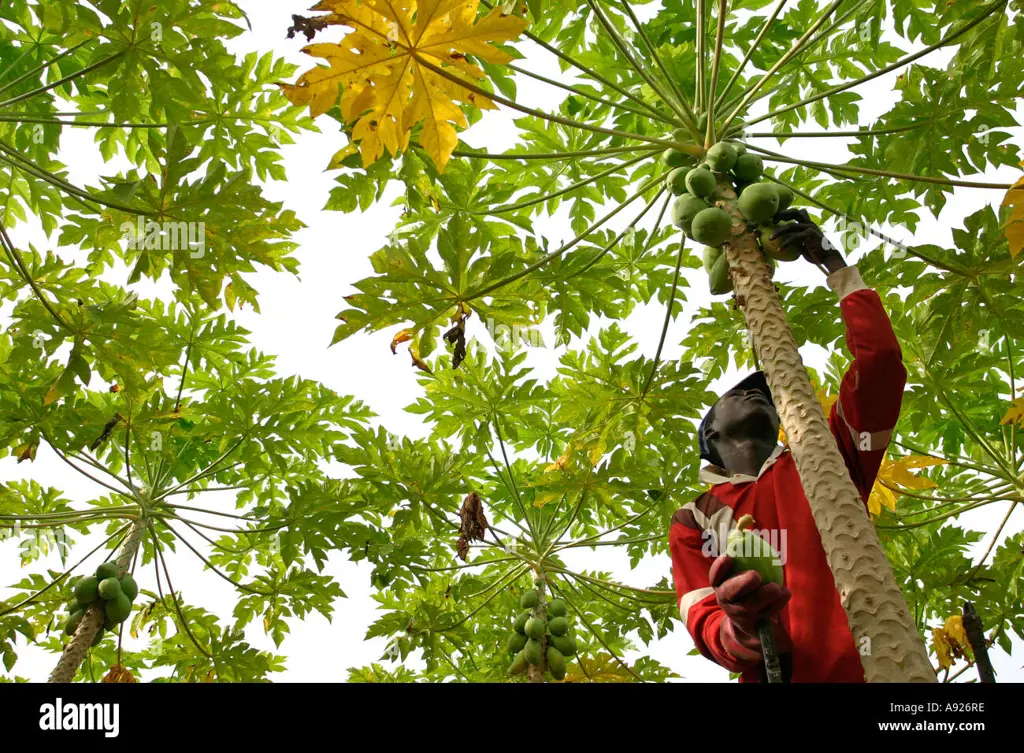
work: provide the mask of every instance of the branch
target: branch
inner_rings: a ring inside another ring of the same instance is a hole
[[[712,64],[712,78],[708,95],[707,124],[704,144],[706,149],[710,148],[716,141],[716,136],[714,122],[716,114],[716,96],[725,28],[728,0],[720,0],[715,48]]]
[[[682,259],[686,244],[686,237],[684,233],[679,243],[679,251],[673,279],[670,297],[668,303],[661,334],[655,356],[640,396],[641,400],[645,398],[653,382],[654,376],[659,366],[662,353],[672,315],[672,311],[677,291]]]
[[[16,96],[0,102],[0,108],[4,108],[46,92],[70,82],[108,64],[126,53],[123,49],[79,70],[67,75],[54,82]],[[22,79],[20,79],[4,87],[5,90]],[[74,51],[77,47],[68,51],[69,53]]]
[[[716,109],[720,107],[739,78],[753,54],[760,46],[761,42],[769,30],[788,1],[789,0],[779,0],[779,1],[773,12],[762,25],[757,35],[751,44],[745,56],[721,94],[716,99],[714,104]]]
[[[586,150],[551,153],[526,153],[518,154],[508,153],[504,154],[471,152],[456,150],[452,152],[452,156],[480,159],[497,160],[570,160],[582,157],[628,153],[644,150],[660,150],[659,146],[646,145],[648,146],[633,146],[615,147],[593,150]]]

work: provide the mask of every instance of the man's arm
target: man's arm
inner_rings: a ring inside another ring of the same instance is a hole
[[[805,258],[826,268],[828,285],[839,297],[843,319],[846,325],[846,344],[854,359],[842,380],[839,397],[832,409],[829,421],[852,478],[864,500],[868,498],[898,418],[907,374],[902,362],[901,350],[879,296],[864,284],[856,267],[848,267],[837,249],[826,238],[804,209],[780,212],[776,219],[796,221],[773,234],[785,245],[799,245]]]

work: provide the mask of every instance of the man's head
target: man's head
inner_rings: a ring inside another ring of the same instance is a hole
[[[729,471],[729,461],[734,449],[740,446],[753,444],[767,448],[777,445],[780,422],[763,372],[758,371],[749,376],[720,397],[705,416],[699,428],[700,457]]]

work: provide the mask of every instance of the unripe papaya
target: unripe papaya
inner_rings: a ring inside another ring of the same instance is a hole
[[[521,674],[526,671],[528,663],[525,654],[525,650],[521,650],[516,656],[509,669],[509,674],[514,676]]]
[[[759,231],[759,237],[762,248],[767,256],[776,260],[786,262],[794,261],[801,258],[802,254],[799,246],[793,245],[787,246],[783,246],[778,239],[773,240],[771,236],[778,231],[781,226],[762,226]]]
[[[122,592],[132,601],[137,597],[139,589],[136,582],[130,573],[126,573],[121,579],[120,584]]]
[[[130,615],[132,610],[132,602],[122,593],[118,593],[116,597],[106,602],[105,607],[105,615],[107,620],[114,625],[124,622]]]
[[[706,159],[711,168],[716,172],[727,172],[733,168],[736,163],[738,156],[734,147],[725,141],[714,144],[707,152]]]
[[[670,134],[673,141],[684,143],[688,143],[691,139],[689,131],[684,128],[677,128]]]
[[[561,617],[565,616],[567,610],[565,602],[561,599],[556,599],[551,600],[547,605],[547,614],[550,618]]]
[[[117,578],[117,568],[114,562],[105,562],[98,566],[96,570],[96,577],[98,581],[101,581],[112,577]]]
[[[545,622],[542,618],[533,617],[527,621],[525,628],[525,635],[534,640],[540,640],[543,636],[545,632]]]
[[[105,600],[111,600],[122,594],[120,583],[116,577],[110,577],[100,581],[98,585],[98,593],[101,598]]]
[[[565,661],[563,656],[555,647],[549,647],[546,652],[547,668],[555,679],[560,680],[564,678],[565,674]]]
[[[747,153],[747,147],[743,143],[734,141],[728,141],[729,145],[733,147],[736,152],[738,157],[742,156]]]
[[[545,583],[542,579],[538,578],[534,579],[534,584],[535,588],[540,589],[544,587]]]
[[[781,557],[766,540],[751,530],[754,520],[751,515],[742,515],[727,537],[725,554],[734,559],[733,575],[752,570],[759,573],[762,583],[774,583],[782,585],[784,581],[784,573],[781,563]]]
[[[526,660],[529,664],[536,665],[542,664],[543,655],[542,645],[540,641],[531,639],[527,643],[524,652]]]
[[[729,272],[729,265],[726,257],[723,253],[713,265],[710,275],[709,286],[712,295],[723,295],[732,292],[734,285]]]
[[[532,610],[523,612],[517,616],[514,625],[514,629],[516,632],[525,634],[525,628],[527,621],[533,617],[533,613]]]
[[[757,181],[761,176],[763,172],[763,161],[761,157],[750,153],[746,153],[738,157],[732,171],[738,181],[750,182]]]
[[[722,255],[722,249],[717,247],[705,246],[703,254],[703,266],[706,273],[710,274],[714,265]]]
[[[534,589],[529,589],[523,593],[520,602],[522,608],[529,609],[536,607],[539,602],[539,597],[538,592]]]
[[[767,222],[777,213],[779,204],[779,197],[773,185],[769,183],[755,183],[745,188],[739,197],[737,205],[744,218],[753,223]]]
[[[102,624],[98,629],[93,640],[91,644],[92,648],[98,646],[102,641],[104,634],[104,629]]]
[[[688,192],[694,196],[706,198],[711,196],[716,186],[716,179],[713,173],[709,170],[701,167],[697,167],[688,172],[685,179],[685,182]]]
[[[569,626],[568,621],[565,617],[557,617],[548,622],[548,631],[554,636],[564,636],[568,631]]]
[[[783,211],[791,206],[795,198],[793,191],[787,187],[777,184],[775,184],[776,191],[779,197],[779,204],[778,211]]]
[[[687,153],[671,148],[667,148],[662,154],[661,158],[664,165],[671,168],[676,168],[685,166],[688,162],[690,158]]]
[[[708,117],[707,113],[703,113],[698,116],[697,120],[697,124],[698,130],[702,133],[706,133],[707,126],[708,122]]]
[[[72,613],[65,622],[64,629],[65,635],[70,636],[76,631],[84,615],[84,610],[79,609]]]
[[[688,171],[685,167],[679,167],[670,172],[666,179],[666,185],[673,195],[678,196],[685,194],[687,191],[686,182],[685,182]]]
[[[686,194],[677,198],[673,204],[672,215],[672,223],[689,234],[694,217],[700,212],[710,207],[703,199],[689,194]]]
[[[730,215],[720,208],[712,207],[699,212],[693,219],[690,233],[694,240],[707,246],[720,246],[729,236],[732,226],[732,219]]]
[[[525,648],[528,639],[524,634],[517,632],[513,632],[509,638],[508,644],[509,652],[517,654]]]
[[[549,640],[550,645],[554,647],[565,657],[573,657],[577,652],[577,646],[575,640],[569,634],[562,636],[551,636]]]
[[[87,605],[98,599],[98,588],[99,582],[97,578],[92,576],[85,576],[78,581],[75,588],[75,597],[80,604]]]

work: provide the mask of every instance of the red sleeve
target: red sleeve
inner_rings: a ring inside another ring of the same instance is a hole
[[[907,373],[902,361],[902,353],[888,317],[876,292],[865,287],[855,267],[850,267],[834,274],[842,279],[829,281],[840,292],[842,316],[846,325],[846,344],[853,357],[853,361],[843,378],[838,399],[832,408],[829,421],[852,478],[864,500],[868,498],[898,419]]]
[[[718,604],[708,576],[713,559],[703,551],[707,539],[699,528],[687,526],[679,519],[686,516],[688,505],[675,514],[670,530],[670,551],[672,559],[674,580],[681,618],[702,655],[732,672],[741,672],[750,667],[739,662],[723,648],[720,635],[720,625],[725,616]]]

